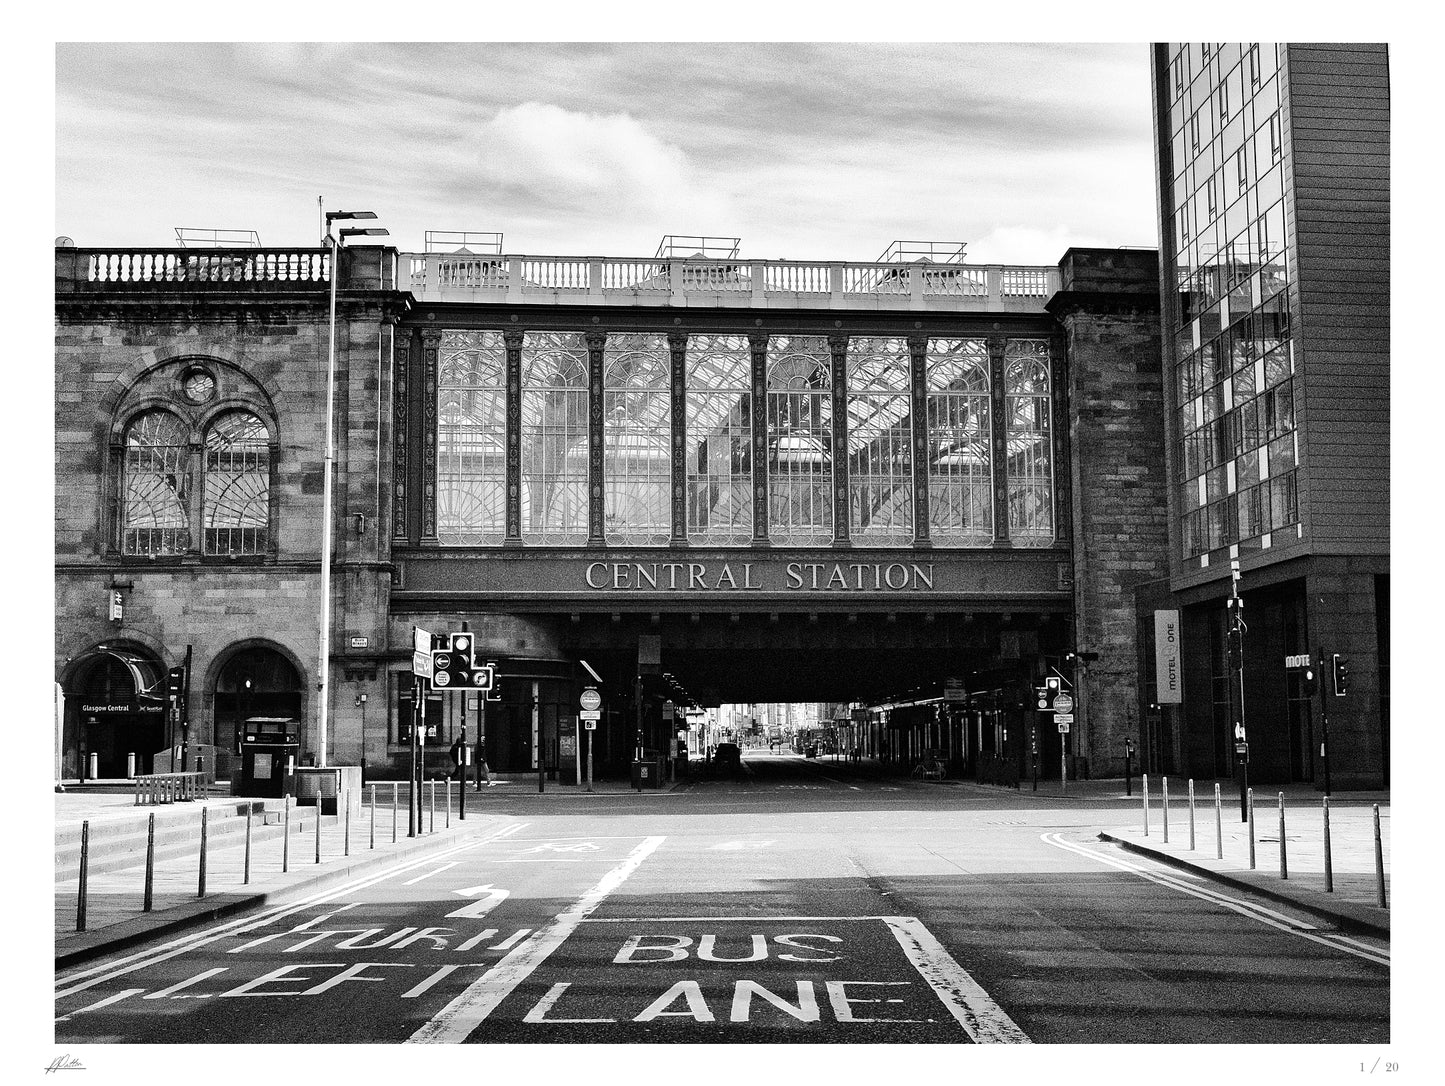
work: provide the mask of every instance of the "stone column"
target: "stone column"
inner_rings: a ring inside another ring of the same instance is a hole
[[[993,497],[994,546],[1006,546],[1009,542],[1007,463],[1007,426],[1005,374],[1004,360],[1007,341],[1004,337],[990,336],[987,341],[990,374],[991,408],[990,416],[992,453],[991,466]]]

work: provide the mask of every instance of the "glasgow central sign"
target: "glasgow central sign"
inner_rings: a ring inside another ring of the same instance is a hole
[[[592,590],[675,591],[727,592],[732,591],[931,591],[935,588],[933,563],[873,562],[789,562],[785,564],[746,562],[612,562],[594,561],[585,566],[585,582]]]

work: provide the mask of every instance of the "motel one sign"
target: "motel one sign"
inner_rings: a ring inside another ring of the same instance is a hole
[[[589,589],[614,591],[795,592],[888,592],[931,591],[935,588],[933,563],[896,562],[812,562],[762,563],[754,562],[594,561],[585,566],[584,579]]]

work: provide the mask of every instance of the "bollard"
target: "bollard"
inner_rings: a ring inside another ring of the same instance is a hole
[[[322,813],[322,799],[320,783],[318,779],[318,785],[315,808],[316,812],[315,831],[315,851],[314,862],[318,865],[321,861],[321,835]]]
[[[1149,808],[1148,775],[1141,773],[1143,809],[1143,832],[1145,836],[1149,836],[1149,820],[1148,822]]]
[[[449,828],[450,820],[450,807],[451,803],[450,794],[450,777],[446,777],[445,782],[444,828]]]
[[[435,779],[427,781],[428,787],[429,812],[428,833],[434,833],[435,825]]]
[[[1333,892],[1329,797],[1325,796],[1322,800],[1324,863],[1325,892]]]
[[[1216,841],[1217,859],[1223,860],[1222,833],[1222,805],[1220,785],[1215,782],[1214,789],[1214,797],[1216,816]]]
[[[88,839],[89,821],[82,822],[79,874],[76,927],[76,932],[84,932],[86,928],[86,914],[88,883]]]
[[[283,874],[289,870],[289,818],[290,796],[283,796]]]
[[[196,761],[196,771],[198,775],[196,782],[200,795],[203,800],[209,797],[209,792],[207,780],[204,770],[204,758],[198,754]]]
[[[1195,802],[1194,783],[1191,777],[1188,781],[1189,841],[1189,850],[1194,851],[1196,842],[1195,825]]]
[[[1168,780],[1167,776],[1162,776],[1162,790],[1161,794],[1162,800],[1162,819],[1163,841],[1166,845],[1169,841],[1169,823]]]
[[[133,752],[127,754],[127,779],[134,779],[136,775],[136,756]]]
[[[208,808],[202,807],[198,886],[198,898],[204,898],[206,889],[207,854],[208,836]]]
[[[344,792],[344,856],[349,857],[349,836],[350,824],[349,801],[351,792],[349,789]]]
[[[1280,856],[1280,879],[1288,879],[1288,871],[1286,854],[1284,796],[1284,792],[1278,792],[1278,801],[1279,838]]]
[[[392,784],[392,842],[395,843],[397,839],[397,809],[398,803],[397,786],[397,782],[393,781]]]
[[[1252,787],[1246,790],[1246,816],[1248,827],[1249,859],[1249,870],[1256,870],[1255,833],[1254,812],[1252,792]]]
[[[1377,901],[1379,907],[1383,908],[1387,907],[1379,807],[1376,803],[1373,808],[1375,863],[1376,867]]]
[[[243,884],[249,884],[250,866],[251,861],[252,811],[248,803],[246,817],[243,868]]]
[[[155,817],[153,812],[149,814],[143,897],[143,912],[148,912],[152,910],[153,900]]]
[[[99,775],[98,770],[98,752],[89,752],[89,779],[93,780],[97,779]]]
[[[370,832],[369,849],[374,850],[375,844],[376,810],[376,787],[374,783],[370,785]]]

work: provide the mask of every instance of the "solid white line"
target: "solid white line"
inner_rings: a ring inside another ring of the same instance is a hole
[[[498,1005],[568,938],[582,920],[602,903],[665,839],[662,835],[645,838],[623,861],[548,925],[511,951],[409,1038],[407,1043],[459,1043],[465,1040]]]
[[[1381,965],[1390,966],[1388,951],[1381,951],[1339,936],[1314,933],[1319,930],[1313,925],[1303,924],[1273,910],[1214,891],[1187,885],[1163,873],[1153,872],[1117,858],[1102,856],[1086,848],[1057,839],[1058,834],[1046,834],[1041,837],[1045,842],[1128,872],[1155,883],[1225,907],[1242,915],[1282,931]]]
[[[965,969],[953,958],[936,938],[916,917],[882,917],[912,964],[975,1043],[1029,1044],[1031,1040]]]
[[[120,991],[93,1004],[77,1009],[55,1019],[56,1022],[68,1021],[76,1015],[95,1011],[145,991],[143,988],[134,988]]]
[[[458,861],[451,861],[424,873],[403,883],[403,885],[412,885],[458,865]]]
[[[71,986],[57,989],[54,998],[59,999],[87,989],[103,982],[178,956],[231,935],[241,935],[314,906],[372,886],[398,875],[435,862],[439,858],[463,852],[514,835],[529,824],[519,823],[478,840],[466,842],[440,852],[398,864],[379,873],[265,912],[259,917],[243,917],[196,934],[187,935],[169,943],[67,975],[63,982]]]

